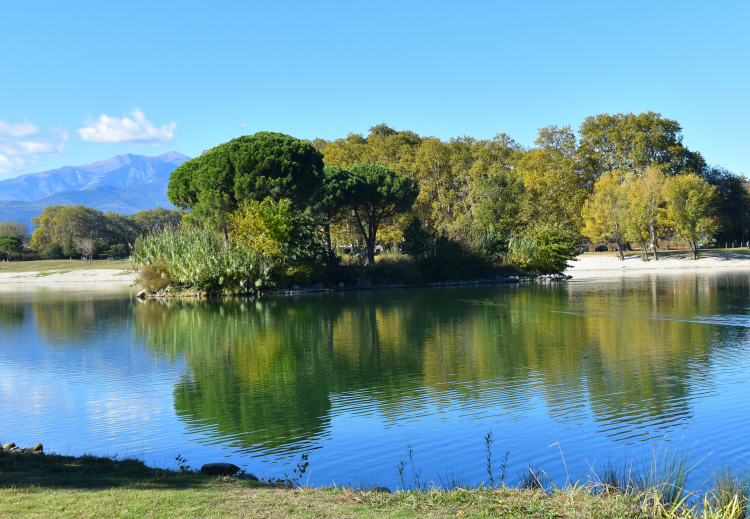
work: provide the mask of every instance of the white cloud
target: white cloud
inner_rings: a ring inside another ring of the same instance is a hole
[[[35,164],[38,160],[46,156],[62,154],[65,149],[65,142],[69,137],[68,132],[60,128],[54,130],[44,135],[35,135],[41,133],[36,126],[26,120],[20,124],[10,124],[0,121],[0,133],[11,137],[0,137],[0,174],[22,173],[26,164]],[[23,138],[34,134],[34,138]]]
[[[247,128],[247,126],[248,126],[246,122],[244,122],[236,124],[237,127],[242,128]]]
[[[55,144],[45,140],[27,141],[17,141],[0,138],[0,152],[7,155],[28,155],[49,154],[62,153],[64,150],[64,143]]]
[[[0,120],[0,135],[7,135],[15,137],[24,137],[36,134],[38,130],[35,125],[24,119],[23,123],[10,124]]]
[[[25,163],[24,159],[16,157],[12,160],[4,154],[0,154],[0,174],[15,173],[21,172]]]
[[[103,114],[95,121],[90,121],[88,126],[77,130],[82,140],[91,142],[108,143],[123,143],[135,145],[154,146],[163,145],[171,142],[176,125],[173,121],[167,125],[157,128],[145,118],[145,114],[137,108],[129,114],[133,118],[125,117],[121,119],[113,118]]]

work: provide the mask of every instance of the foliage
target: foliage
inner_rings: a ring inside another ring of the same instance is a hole
[[[55,205],[45,207],[41,214],[32,220],[36,228],[30,243],[30,248],[43,249],[52,243],[57,243],[65,249],[64,255],[71,257],[76,254],[73,243],[78,239],[90,238],[98,242],[95,253],[101,253],[113,245],[122,244],[127,249],[133,244],[138,236],[153,231],[175,226],[179,224],[182,217],[180,212],[159,207],[155,209],[140,211],[131,216],[122,215],[113,212],[105,213],[82,205],[68,206]]]
[[[403,232],[403,239],[400,245],[401,252],[415,259],[417,259],[429,249],[430,234],[423,228],[421,220],[417,216],[413,216]]]
[[[529,197],[527,210],[534,221],[558,222],[563,221],[575,230],[579,230],[581,209],[590,189],[594,179],[581,168],[576,157],[576,138],[569,126],[560,127],[550,126],[539,130],[539,135],[535,142],[538,147],[526,153],[519,163],[518,168],[521,173]]]
[[[44,259],[60,259],[64,258],[63,249],[60,244],[54,242],[47,245],[44,250]]]
[[[349,169],[353,179],[352,188],[349,200],[349,204],[354,214],[354,220],[367,247],[367,257],[370,264],[374,264],[374,253],[378,230],[382,222],[386,219],[404,212],[410,208],[419,194],[419,189],[411,179],[388,168],[372,164],[357,164]]]
[[[22,245],[21,239],[17,236],[13,235],[0,235],[0,253],[4,253],[6,255],[7,261],[11,261],[11,254],[20,250]]]
[[[146,271],[153,279],[154,273],[169,280],[170,289],[181,290],[192,290],[215,293],[245,293],[270,282],[270,271],[268,262],[252,249],[240,246],[231,238],[225,242],[220,234],[202,229],[168,230],[146,236],[138,239],[132,252],[133,266],[139,269],[146,267]]]
[[[72,234],[66,238],[64,245],[62,249],[63,254],[71,259],[74,254],[75,256],[78,252],[75,245]],[[55,241],[51,243],[56,243]]]
[[[577,235],[563,223],[540,223],[529,226],[523,234],[512,237],[509,242],[508,251],[508,261],[519,269],[547,273],[561,272],[568,267],[567,262],[575,258],[577,254]]]
[[[312,265],[322,252],[321,238],[308,214],[294,210],[289,199],[283,199],[276,201],[269,197],[261,202],[252,200],[242,203],[236,213],[230,216],[231,234],[236,244],[254,251],[256,257],[264,264],[264,268],[278,279],[288,269]]]
[[[693,258],[697,260],[697,244],[711,237],[716,229],[716,220],[709,217],[715,206],[717,199],[715,187],[708,184],[694,174],[684,174],[667,179],[665,187],[665,197],[666,205],[665,222],[671,228],[675,235],[689,242]]]
[[[624,259],[623,250],[623,245],[626,241],[625,232],[628,215],[628,204],[627,195],[631,179],[625,175],[610,171],[601,176],[595,183],[593,192],[585,202],[582,211],[584,226],[582,233],[593,241],[606,241],[618,245],[621,260]]]
[[[0,236],[8,235],[15,236],[21,239],[22,243],[28,241],[30,237],[29,232],[27,225],[17,221],[4,221],[0,223]]]
[[[628,197],[629,217],[626,223],[626,235],[630,241],[641,243],[641,248],[645,251],[645,244],[649,243],[653,249],[653,257],[657,261],[657,238],[663,230],[664,222],[664,209],[665,201],[664,194],[665,178],[660,168],[648,166],[642,176],[638,177],[633,181],[628,190]]]
[[[605,173],[620,170],[641,174],[650,166],[660,166],[671,176],[687,171],[702,171],[705,166],[705,161],[699,153],[691,152],[682,143],[681,128],[677,121],[664,118],[657,112],[646,112],[636,115],[632,113],[611,115],[603,114],[587,117],[580,127],[581,141],[577,153],[590,178],[597,178]]]
[[[329,262],[334,261],[335,256],[331,240],[331,234],[330,229],[331,221],[338,216],[347,205],[347,200],[351,193],[353,186],[356,182],[353,176],[346,170],[334,165],[328,165],[323,168],[324,175],[322,188],[320,193],[318,202],[315,207],[315,213],[319,214],[323,221],[325,243],[328,260]]]
[[[714,213],[717,219],[716,239],[718,243],[739,241],[748,242],[747,232],[750,227],[750,215],[747,210],[750,206],[750,196],[748,192],[748,180],[742,175],[736,174],[722,168],[714,167],[707,169],[699,175],[710,185],[715,187],[718,198]]]
[[[171,175],[167,193],[170,202],[181,208],[192,210],[186,218],[189,222],[224,231],[228,230],[228,215],[235,211],[241,202],[252,200],[261,201],[269,197],[278,200],[283,198],[290,199],[295,208],[302,209],[310,205],[321,186],[323,179],[323,164],[322,155],[311,143],[279,133],[261,132],[252,135],[239,137],[213,148],[199,157],[183,163]]]

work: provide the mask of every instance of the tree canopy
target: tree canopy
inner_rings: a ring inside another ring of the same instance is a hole
[[[228,215],[237,209],[239,203],[248,200],[261,201],[269,197],[275,200],[289,199],[295,209],[303,209],[311,205],[323,181],[323,157],[313,144],[284,134],[271,132],[259,132],[253,135],[240,137],[215,147],[198,157],[182,164],[171,174],[167,194],[170,202],[181,208],[191,210],[190,221],[227,232]]]
[[[349,204],[355,216],[355,222],[367,246],[367,256],[370,264],[374,264],[374,252],[378,230],[383,221],[388,218],[407,211],[415,201],[419,193],[419,189],[409,177],[397,173],[391,169],[373,164],[358,164],[348,169],[354,179]]]

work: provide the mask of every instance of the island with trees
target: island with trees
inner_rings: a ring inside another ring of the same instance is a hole
[[[295,285],[414,284],[561,272],[580,253],[583,242],[606,243],[620,252],[639,249],[644,260],[657,260],[661,241],[681,242],[697,259],[701,247],[713,241],[747,243],[748,187],[745,177],[707,164],[701,154],[684,146],[679,123],[654,113],[602,114],[586,118],[576,133],[570,126],[540,128],[534,147],[525,148],[503,133],[486,140],[466,136],[443,140],[380,124],[372,127],[367,135],[353,134],[334,140],[306,140],[279,133],[259,132],[220,144],[178,167],[171,175],[167,196],[179,210],[144,211],[129,217],[78,206],[51,206],[33,221],[35,228],[27,249],[28,232],[9,222],[0,223],[0,250],[8,260],[35,253],[39,257],[131,256],[146,293],[250,294],[264,288]]]

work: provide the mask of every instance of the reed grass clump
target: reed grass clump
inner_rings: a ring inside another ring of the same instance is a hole
[[[136,241],[132,255],[132,263],[139,273],[139,284],[148,291],[170,290],[177,292],[189,290],[211,293],[247,293],[265,285],[270,281],[271,262],[261,254],[248,247],[243,247],[230,237],[226,240],[218,233],[201,229],[170,229],[140,238]]]

